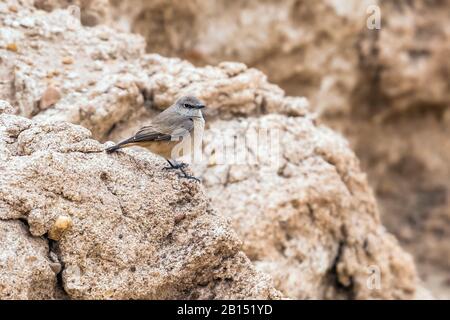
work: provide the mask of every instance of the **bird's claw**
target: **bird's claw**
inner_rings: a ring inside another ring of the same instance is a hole
[[[188,164],[184,163],[179,163],[177,164],[165,167],[162,168],[165,170],[169,170],[182,169],[188,167]]]
[[[180,178],[184,178],[190,180],[194,180],[200,183],[201,181],[201,180],[193,176],[185,174],[178,174],[179,179]]]

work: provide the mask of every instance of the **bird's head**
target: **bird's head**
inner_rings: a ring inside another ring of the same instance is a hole
[[[202,101],[197,98],[193,96],[183,96],[176,101],[176,105],[177,111],[186,115],[186,116],[193,117],[202,117],[201,108],[202,110],[205,106],[205,105]]]

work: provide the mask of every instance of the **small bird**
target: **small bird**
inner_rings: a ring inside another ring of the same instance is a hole
[[[193,96],[183,96],[177,100],[174,104],[153,118],[150,124],[141,128],[136,134],[131,137],[120,142],[113,146],[106,149],[106,152],[111,153],[121,148],[133,146],[140,146],[149,150],[153,153],[164,157],[170,166],[165,169],[180,169],[183,174],[179,177],[201,181],[197,178],[189,175],[185,172],[184,168],[188,165],[184,163],[177,163],[176,159],[196,151],[196,147],[201,146],[205,122],[201,111],[205,106],[203,102]]]

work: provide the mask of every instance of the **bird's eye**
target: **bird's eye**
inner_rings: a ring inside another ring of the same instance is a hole
[[[192,108],[192,106],[188,104],[183,105],[187,108]]]

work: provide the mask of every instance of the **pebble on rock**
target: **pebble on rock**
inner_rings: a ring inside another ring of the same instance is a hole
[[[54,223],[48,233],[48,237],[53,240],[58,241],[60,240],[62,236],[68,229],[72,227],[73,223],[71,218],[67,216],[59,216]]]

